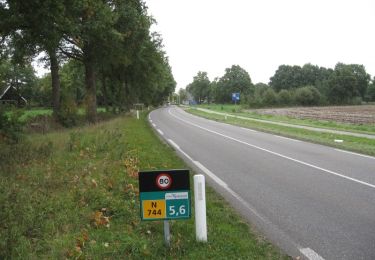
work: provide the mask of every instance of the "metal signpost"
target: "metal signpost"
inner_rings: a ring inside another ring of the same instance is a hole
[[[143,171],[139,172],[140,209],[141,219],[146,221],[159,220],[164,220],[164,233],[166,246],[169,246],[170,242],[170,233],[168,220],[186,219],[190,218],[191,214],[190,191],[189,174],[189,170],[169,170],[161,171]]]

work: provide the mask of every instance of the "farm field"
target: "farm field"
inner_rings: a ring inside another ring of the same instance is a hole
[[[364,105],[362,106],[341,106],[319,107],[305,107],[283,108],[258,109],[250,110],[249,111],[258,113],[258,114],[278,116],[284,116],[296,118],[301,119],[312,119],[319,120],[332,121],[341,123],[360,124],[375,124],[375,105]]]
[[[329,114],[329,112],[324,112],[324,109],[331,109],[340,111],[341,118],[352,118],[355,116],[350,116],[349,112],[345,112],[349,107],[305,108],[259,109],[248,110],[238,106],[235,109],[234,105],[200,105],[199,107],[232,115],[231,117],[224,117],[223,114],[215,114],[204,111],[198,110],[193,107],[187,110],[187,112],[209,119],[236,125],[252,129],[301,140],[330,146],[341,149],[375,156],[375,139],[372,139],[339,133],[320,132],[293,127],[293,125],[306,126],[325,129],[373,135],[375,134],[375,123],[358,123],[361,115],[365,118],[367,113],[369,118],[371,112],[359,112],[357,123],[339,122],[332,119],[323,118],[324,113]],[[323,117],[309,118],[307,114],[311,111],[322,109],[320,113]],[[369,107],[375,108],[375,106],[359,106],[350,108],[354,111],[369,111]],[[278,111],[294,111],[295,117],[283,114]],[[261,119],[261,121],[245,119],[232,116],[237,116],[247,117],[250,119]],[[289,124],[285,125],[272,124],[272,122],[277,122]],[[303,116],[303,111],[307,111],[305,116]],[[334,140],[341,140],[340,144]]]
[[[240,105],[224,105],[207,104],[203,105],[199,105],[199,107],[230,114],[243,116],[256,119],[260,119],[269,121],[321,128],[343,131],[354,132],[368,134],[375,134],[375,105],[351,106],[312,107],[299,107],[277,108],[255,109],[250,109]]]

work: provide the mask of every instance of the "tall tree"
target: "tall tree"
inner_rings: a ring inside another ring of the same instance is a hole
[[[199,71],[195,77],[194,75],[193,81],[189,86],[188,90],[189,92],[199,104],[206,100],[209,102],[210,94],[210,81],[206,72]]]
[[[375,101],[375,76],[372,81],[367,90],[366,97],[367,100],[370,101]]]
[[[337,63],[333,72],[328,80],[328,98],[331,103],[338,104],[342,104],[349,103],[352,99],[356,97],[360,97],[364,98],[368,85],[370,81],[370,75],[366,73],[363,65],[353,64],[348,65],[341,63]]]
[[[303,85],[302,69],[300,66],[280,65],[273,76],[270,79],[269,85],[275,89],[277,91],[279,91],[283,89],[291,89],[299,87]]]
[[[225,74],[220,78],[217,84],[216,97],[216,102],[220,102],[224,103],[231,102],[231,94],[235,92],[239,92],[244,96],[252,94],[254,91],[254,87],[251,81],[251,79],[247,71],[237,65],[232,65],[232,67],[225,70]]]
[[[57,51],[62,35],[60,28],[65,27],[65,10],[64,1],[60,0],[30,1],[15,0],[11,1],[6,1],[9,14],[7,26],[16,47],[17,52],[19,56],[30,55],[34,55],[42,51],[46,52],[49,58],[52,86],[52,97],[53,111],[55,116],[59,115],[60,105],[60,91],[59,68],[59,60]]]
[[[186,90],[186,89],[181,88],[178,93],[179,97],[181,103],[188,100],[188,96]]]

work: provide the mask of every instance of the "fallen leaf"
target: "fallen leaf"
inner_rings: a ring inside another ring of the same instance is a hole
[[[98,185],[95,179],[92,179],[91,182],[94,188],[96,188]]]

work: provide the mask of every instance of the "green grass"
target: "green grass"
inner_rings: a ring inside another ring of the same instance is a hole
[[[275,122],[279,122],[292,124],[322,128],[336,130],[353,132],[360,133],[371,134],[375,134],[375,124],[364,124],[358,125],[341,123],[332,121],[319,120],[309,119],[301,119],[284,116],[278,115],[267,115],[261,114],[254,112],[245,112],[243,106],[239,105],[222,105],[213,104],[209,105],[200,105],[196,107],[209,109],[214,111],[232,114],[252,118],[266,120]]]
[[[258,130],[297,139],[330,146],[351,151],[375,156],[375,139],[371,139],[337,134],[319,132],[308,130],[259,122],[229,117],[225,120],[224,116],[215,114],[212,114],[193,109],[189,109],[188,112],[205,118],[240,126]],[[335,139],[343,140],[343,143],[334,142]]]
[[[279,250],[253,232],[251,227],[242,220],[222,199],[208,187],[207,191],[208,243],[204,244],[195,242],[194,219],[171,222],[172,237],[171,248],[166,248],[163,244],[162,222],[140,222],[139,209],[137,173],[138,169],[144,170],[178,168],[186,167],[170,147],[161,142],[148,125],[144,113],[140,121],[129,117],[123,117],[95,125],[42,135],[36,134],[29,136],[29,140],[13,146],[0,145],[0,206],[0,259],[62,259],[66,258],[83,259],[288,259]]]
[[[38,116],[45,115],[51,116],[53,111],[51,110],[53,109],[43,108],[36,108],[34,109],[24,110],[22,116],[19,118],[21,122],[25,122],[33,118]],[[83,108],[79,108],[78,111],[78,115],[85,115],[85,109]],[[97,112],[105,112],[105,108],[100,108],[97,108]],[[12,112],[7,112],[10,113]]]
[[[38,108],[40,109],[35,109],[25,110],[21,117],[20,116],[20,121],[24,122],[35,117],[42,115],[52,115],[52,110],[50,109]]]

